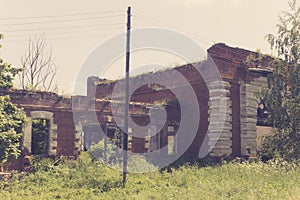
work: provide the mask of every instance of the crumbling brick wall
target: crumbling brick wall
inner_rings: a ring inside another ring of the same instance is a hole
[[[141,75],[130,79],[131,87],[138,86],[130,98],[130,113],[136,123],[145,125],[149,123],[149,109],[154,105],[159,105],[165,107],[167,114],[167,119],[160,133],[160,147],[167,146],[168,127],[172,125],[176,132],[181,121],[181,109],[176,96],[171,90],[175,88],[180,96],[184,96],[184,106],[188,109],[198,105],[201,114],[197,132],[193,141],[183,156],[197,156],[206,136],[211,140],[215,139],[216,132],[220,133],[216,143],[212,147],[210,155],[217,157],[225,156],[230,157],[247,155],[252,156],[256,155],[255,144],[256,134],[255,121],[255,99],[252,89],[261,87],[266,80],[266,73],[250,70],[254,67],[261,67],[262,71],[269,68],[268,64],[272,58],[266,56],[260,61],[255,62],[249,65],[246,61],[250,54],[255,58],[258,54],[244,49],[228,47],[224,44],[216,44],[208,50],[209,58],[207,62],[194,63],[158,72]],[[81,148],[83,126],[95,123],[108,124],[115,124],[112,114],[112,104],[116,103],[110,98],[117,82],[90,76],[87,81],[87,96],[63,97],[51,92],[37,92],[22,90],[0,91],[1,95],[10,95],[13,102],[24,109],[29,118],[33,111],[38,111],[52,113],[54,127],[52,141],[53,147],[49,153],[55,155],[73,156],[78,154]],[[211,114],[215,108],[211,106],[218,96],[219,85],[223,85],[225,104],[217,105],[217,109],[226,109],[224,115],[225,119],[223,131],[216,129],[212,122],[217,117]],[[221,80],[216,82],[207,82],[208,77],[202,77],[198,69],[209,71],[213,60],[221,74]],[[132,138],[132,151],[137,152],[146,152],[144,139]],[[190,86],[196,95],[196,102],[190,96]],[[155,82],[169,83],[169,88]],[[176,75],[180,74],[185,79],[176,79]],[[246,108],[251,100],[251,109]],[[247,88],[252,88],[250,94]],[[120,108],[120,115],[122,115],[122,108]],[[122,99],[122,93],[118,92],[120,96]],[[125,80],[119,80],[121,84]],[[27,141],[31,140],[28,135]],[[193,120],[193,116],[189,120]]]
[[[130,84],[134,86],[136,84],[141,86],[133,93],[130,99],[133,102],[139,102],[153,104],[167,100],[167,102],[176,102],[176,97],[171,90],[160,85],[151,85],[142,83],[154,82],[158,80],[165,79],[169,81],[174,88],[181,88],[182,94],[189,96],[186,84],[191,85],[196,94],[198,102],[194,102],[188,99],[186,103],[191,105],[195,103],[199,104],[201,113],[199,127],[195,139],[185,154],[197,156],[206,134],[210,134],[209,136],[212,140],[214,132],[222,132],[218,141],[215,145],[212,151],[213,155],[218,157],[223,156],[231,156],[231,157],[247,155],[248,156],[253,156],[257,153],[252,144],[256,135],[256,130],[255,125],[256,117],[255,109],[250,111],[247,116],[251,116],[251,129],[247,132],[250,139],[251,148],[250,153],[243,150],[248,148],[245,142],[245,122],[243,110],[245,105],[243,89],[246,84],[252,83],[255,85],[258,77],[262,77],[265,79],[266,73],[252,73],[251,68],[261,67],[262,71],[269,68],[269,63],[272,59],[268,56],[264,56],[261,60],[257,59],[252,64],[246,63],[250,55],[254,58],[258,58],[260,54],[239,48],[233,48],[221,43],[214,45],[208,49],[209,58],[215,63],[221,75],[222,84],[225,88],[226,107],[225,124],[226,130],[212,130],[213,126],[209,126],[210,122],[214,117],[210,115],[210,101],[212,101],[212,96],[213,90],[208,90],[208,83],[203,80],[208,77],[202,77],[195,68],[206,64],[200,63],[190,64],[163,71],[141,75],[130,79]],[[91,77],[88,81],[88,96],[103,99],[101,98],[109,99],[115,87],[116,81],[111,81],[95,77]],[[172,119],[173,114],[168,116],[168,122],[180,121],[180,108],[173,107],[172,114],[177,113],[176,117]],[[178,79],[173,78],[174,72],[182,74],[186,79],[188,83],[184,83]],[[252,103],[255,108],[255,100]],[[120,79],[119,83],[124,81]],[[216,85],[212,87],[220,87]]]

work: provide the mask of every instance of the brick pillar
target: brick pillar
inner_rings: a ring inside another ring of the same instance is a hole
[[[31,144],[32,128],[32,120],[29,116],[27,122],[26,120],[24,124],[23,139],[22,150],[26,150],[29,153],[31,153]]]
[[[241,100],[240,105],[241,109],[240,113],[241,129],[241,155],[243,156],[256,157],[257,153],[256,144],[256,139],[257,135],[256,132],[257,112],[258,100],[255,96],[255,92],[256,92],[262,87],[267,84],[267,78],[265,77],[259,77],[254,79],[251,83],[246,83],[242,84],[240,90]]]
[[[96,89],[99,81],[100,79],[100,78],[95,76],[91,76],[87,78],[87,97],[89,97],[94,98],[95,96]]]
[[[160,131],[160,150],[162,155],[167,156],[168,154],[168,147],[167,149],[168,141],[168,127],[167,122],[162,129]]]
[[[57,125],[55,124],[53,124],[53,120],[49,122],[51,123],[50,127],[51,125],[50,131],[49,146],[49,152],[48,150],[49,155],[51,155],[56,156],[57,154]]]
[[[78,155],[82,149],[83,140],[82,135],[83,129],[82,131],[82,126],[80,122],[77,122],[79,123],[75,125],[75,129],[74,142],[74,155]]]
[[[232,134],[231,129],[232,131],[232,116],[230,94],[230,83],[223,81],[217,81],[211,82],[208,86],[210,95],[209,100],[209,108],[208,112],[209,116],[209,120],[208,135],[209,141],[208,143],[210,151],[209,155],[213,157],[230,156],[232,152],[232,139],[231,141]]]

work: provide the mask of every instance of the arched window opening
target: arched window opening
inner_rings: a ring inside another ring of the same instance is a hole
[[[49,139],[50,125],[50,121],[47,119],[34,119],[32,120],[32,124],[31,147],[31,151],[33,155],[48,155],[49,145]]]

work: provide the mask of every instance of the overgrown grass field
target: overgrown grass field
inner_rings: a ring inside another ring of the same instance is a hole
[[[298,163],[287,163],[283,161],[275,161],[268,163],[225,163],[221,165],[202,167],[195,165],[186,165],[179,168],[166,171],[135,174],[128,174],[127,184],[124,187],[121,182],[122,179],[120,171],[112,169],[100,163],[94,162],[86,155],[82,155],[78,161],[64,161],[56,166],[51,165],[49,160],[44,160],[35,166],[35,172],[23,174],[19,174],[15,173],[9,180],[0,180],[0,199],[10,200],[29,199],[78,199],[82,200],[87,199],[193,199],[273,199],[300,199],[300,168]]]

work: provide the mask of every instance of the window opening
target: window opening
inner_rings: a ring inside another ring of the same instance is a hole
[[[31,150],[33,155],[46,155],[48,154],[49,144],[49,136],[50,124],[49,120],[45,119],[33,119],[32,124],[32,135]]]

